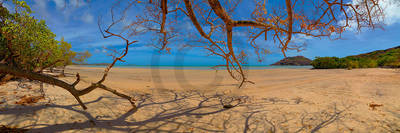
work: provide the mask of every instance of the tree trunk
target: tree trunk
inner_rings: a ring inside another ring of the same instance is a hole
[[[65,70],[66,66],[63,66],[61,73],[61,75],[59,76],[65,77]]]
[[[135,110],[136,107],[133,98],[127,95],[121,93],[102,84],[101,82],[93,83],[88,87],[84,89],[78,91],[75,87],[78,83],[80,81],[80,77],[78,73],[77,75],[77,79],[74,83],[70,84],[64,81],[39,73],[32,72],[19,69],[2,64],[0,64],[0,74],[3,73],[9,75],[13,75],[17,77],[21,77],[33,80],[39,81],[53,85],[55,85],[64,89],[71,93],[82,107],[83,109],[87,109],[87,108],[81,100],[80,97],[89,93],[95,89],[98,88],[108,91],[118,96],[128,100],[132,105]]]

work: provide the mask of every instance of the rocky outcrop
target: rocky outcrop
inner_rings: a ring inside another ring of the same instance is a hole
[[[312,60],[309,59],[303,56],[297,56],[293,57],[287,57],[271,65],[289,65],[302,66],[311,65]]]

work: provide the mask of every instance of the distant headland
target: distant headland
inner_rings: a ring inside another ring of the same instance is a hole
[[[276,66],[280,65],[287,65],[300,66],[304,66],[311,65],[312,60],[309,59],[303,56],[296,56],[292,57],[287,57],[273,64],[270,65],[274,65]]]

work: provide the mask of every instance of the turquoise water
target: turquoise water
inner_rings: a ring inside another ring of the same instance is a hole
[[[214,70],[210,67],[214,67],[212,66],[148,66],[130,65],[116,65],[115,68],[145,68],[162,69],[181,69],[198,70]],[[310,69],[313,67],[311,66],[243,66],[244,69]],[[104,66],[86,65],[85,65],[82,66],[89,67],[106,67]],[[219,67],[219,69],[225,69],[225,67]]]

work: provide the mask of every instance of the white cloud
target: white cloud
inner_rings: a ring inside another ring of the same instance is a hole
[[[109,40],[104,39],[100,40],[86,44],[82,44],[89,47],[95,47],[110,46],[119,46],[124,45],[124,41],[116,39]]]
[[[107,53],[107,50],[103,48],[96,48],[94,51],[94,53]]]
[[[41,0],[39,1],[35,1],[34,7],[40,8],[44,9],[42,8],[47,8],[47,1]]]
[[[383,24],[387,25],[391,25],[400,22],[400,1],[398,0],[383,0],[379,1],[379,4],[382,10],[383,10],[384,18]],[[350,31],[355,31],[357,27],[357,24],[355,20],[350,20],[349,22],[350,28],[346,29]],[[353,0],[351,4],[356,5],[360,4],[360,0]],[[342,20],[338,22],[340,23],[338,24],[345,25],[345,20]],[[348,9],[349,12],[353,10]],[[365,12],[367,11],[363,11],[361,12]]]
[[[32,7],[33,11],[43,18],[51,18],[51,16],[47,9],[47,0],[37,0]]]
[[[83,0],[70,0],[69,3],[69,5],[75,7],[79,8],[80,7],[85,6],[88,4]]]
[[[313,39],[313,37],[302,34],[295,34],[292,39],[292,42],[298,44],[303,44],[308,40]]]
[[[384,11],[385,19],[385,24],[390,25],[400,22],[400,1],[398,0],[386,0],[382,1],[381,5]]]
[[[65,2],[65,0],[53,0],[53,1],[56,5],[57,9],[64,9],[66,5]]]
[[[56,5],[57,9],[63,9],[67,6],[71,8],[77,8],[82,7],[87,5],[89,3],[87,3],[83,0],[52,0]],[[43,1],[45,0],[41,0],[39,1]]]
[[[62,13],[65,20],[68,21],[72,15],[74,20],[75,19],[82,20],[82,21],[90,23],[92,20],[93,18],[94,17],[86,14],[83,15],[85,16],[77,15],[74,14],[80,14],[76,12],[78,11],[78,10],[83,8],[89,4],[84,1],[85,0],[51,0],[51,2],[54,2],[56,6],[57,10],[58,10]],[[40,1],[46,1],[44,0],[37,0]]]
[[[85,14],[81,16],[81,20],[86,23],[93,23],[94,19],[94,16],[93,15],[89,13],[85,13]]]
[[[72,27],[60,25],[56,26],[59,27],[61,29],[63,29],[59,31],[63,34],[58,34],[58,38],[59,37],[63,36],[65,40],[78,40],[82,37],[87,38],[96,37],[100,37],[100,35],[101,35],[96,27],[93,28],[93,27],[88,28],[83,26],[77,27]],[[81,30],[84,29],[86,30]]]

